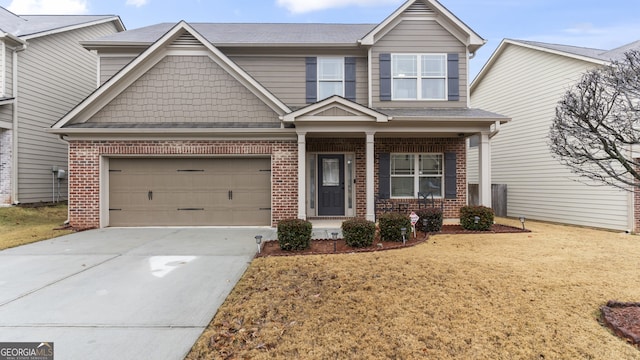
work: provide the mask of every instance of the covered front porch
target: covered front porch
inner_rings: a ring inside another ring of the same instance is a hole
[[[338,96],[334,96],[284,116],[283,122],[295,125],[298,141],[298,219],[360,217],[374,221],[381,210],[377,205],[382,200],[400,209],[411,210],[418,207],[420,194],[429,193],[443,205],[445,218],[457,218],[459,208],[467,204],[466,163],[466,137],[478,134],[480,138],[479,166],[480,180],[480,200],[482,205],[491,207],[490,139],[508,119],[498,115],[479,110],[465,109],[408,110],[400,109],[371,109]]]

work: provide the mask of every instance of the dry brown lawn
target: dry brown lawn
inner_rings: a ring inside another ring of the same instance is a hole
[[[67,218],[67,205],[58,205],[56,206],[30,207],[15,206],[13,207],[4,207],[0,208],[0,250],[52,238],[73,232],[68,230],[55,230],[55,228],[59,228]]]
[[[614,335],[598,323],[599,308],[609,300],[640,301],[640,237],[591,229],[556,225],[527,221],[532,233],[506,234],[439,235],[431,237],[427,243],[401,250],[356,254],[259,258],[254,261],[186,359],[421,359],[640,359],[640,351]],[[518,221],[499,219],[500,223],[519,226]]]

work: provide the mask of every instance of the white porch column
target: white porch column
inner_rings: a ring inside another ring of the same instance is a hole
[[[481,133],[478,149],[479,149],[478,155],[479,157],[478,161],[479,167],[478,171],[479,175],[479,204],[486,207],[492,207],[491,199],[492,201],[491,186],[491,147],[489,135],[488,133]]]
[[[306,133],[298,133],[298,219],[306,220]]]
[[[372,131],[371,133],[366,133],[366,219],[370,221],[375,221],[375,160],[375,147],[374,134]]]

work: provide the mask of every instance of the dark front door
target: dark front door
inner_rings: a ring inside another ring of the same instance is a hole
[[[345,212],[344,206],[345,190],[344,161],[344,155],[318,155],[318,182],[319,186],[318,199],[318,215],[323,216],[344,216]]]

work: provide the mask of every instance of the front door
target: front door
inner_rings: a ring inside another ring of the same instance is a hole
[[[345,185],[344,162],[344,155],[318,155],[318,216],[344,216],[345,212]]]

